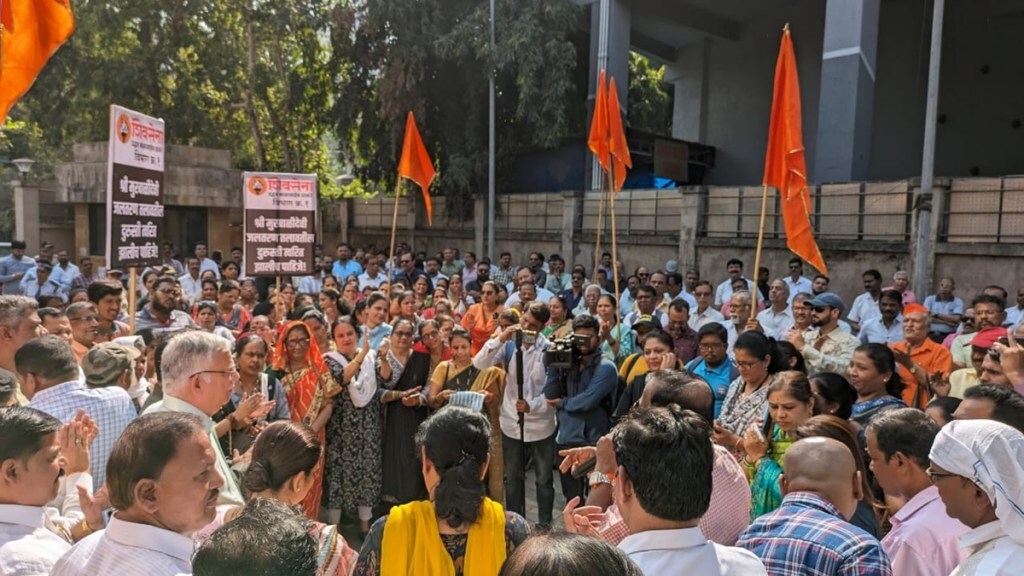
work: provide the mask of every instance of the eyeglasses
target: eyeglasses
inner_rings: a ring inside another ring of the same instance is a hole
[[[440,332],[433,331],[435,332],[430,332],[421,334],[421,337],[425,339],[429,338],[433,338],[438,336]]]
[[[173,289],[168,288],[166,289],[160,289],[155,291],[164,295],[175,297],[179,297],[182,293],[180,291]]]
[[[397,331],[393,333],[396,337],[403,338],[411,338],[413,337],[413,333],[409,331]]]
[[[81,317],[73,318],[69,318],[69,322],[78,322],[82,321],[87,322],[99,322],[99,317],[96,315],[86,315]]]
[[[830,309],[830,307],[824,306],[815,306],[811,308],[815,313],[821,313],[825,312]]]
[[[303,339],[291,340],[286,340],[285,344],[289,347],[296,348],[301,348],[309,346],[310,342],[310,338],[301,338]]]
[[[238,375],[238,371],[236,367],[233,366],[230,370],[202,370],[194,373],[189,376],[190,379],[196,376],[203,374],[209,373],[218,374],[222,374],[230,376],[234,376]]]
[[[929,479],[932,484],[936,484],[940,480],[943,478],[950,477],[959,476],[956,474],[939,472],[935,472],[931,467],[925,468],[925,472]]]
[[[481,294],[484,295],[494,295],[497,293],[494,291],[482,291]]]
[[[648,273],[638,273],[637,276],[640,277],[648,277],[651,275]]]
[[[724,347],[724,344],[720,343],[703,343],[699,345],[699,350],[705,351],[709,351],[718,348]]]
[[[744,361],[740,361],[733,359],[732,364],[738,368],[743,369],[749,369],[758,364],[763,361],[749,361],[751,362]]]

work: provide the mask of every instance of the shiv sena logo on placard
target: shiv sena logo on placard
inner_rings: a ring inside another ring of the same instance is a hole
[[[116,133],[118,138],[122,144],[128,144],[131,139],[132,133],[131,120],[127,114],[123,113],[117,117],[116,124]]]
[[[269,187],[267,180],[265,178],[258,176],[248,178],[246,186],[248,192],[255,196],[260,196],[267,192]]]

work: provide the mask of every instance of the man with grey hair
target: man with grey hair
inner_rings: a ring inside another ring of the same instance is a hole
[[[728,304],[728,308],[730,315],[730,321],[726,326],[728,333],[728,351],[731,356],[733,347],[739,335],[747,330],[749,321],[752,316],[752,294],[748,291],[739,290],[734,292],[730,297]]]
[[[231,343],[215,334],[199,331],[188,331],[173,337],[164,350],[161,360],[161,384],[163,388],[163,399],[145,410],[146,414],[166,411],[187,413],[199,416],[210,437],[217,458],[216,469],[224,479],[224,485],[220,492],[218,504],[244,504],[238,482],[221,448],[212,417],[229,399],[239,376],[231,354]]]
[[[884,290],[895,290],[901,293],[903,305],[906,306],[910,304],[917,303],[917,299],[915,293],[909,289],[910,285],[910,276],[908,272],[900,270],[893,273],[893,285],[882,288]]]
[[[14,357],[17,351],[27,342],[33,338],[46,333],[38,313],[38,302],[34,299],[23,296],[0,295],[0,374],[17,381],[17,377]],[[26,405],[27,399],[21,394],[20,387],[16,393],[19,404]]]

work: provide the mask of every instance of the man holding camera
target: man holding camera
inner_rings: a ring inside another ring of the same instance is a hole
[[[586,445],[596,445],[598,439],[609,431],[611,409],[617,384],[617,373],[614,363],[603,358],[600,352],[598,337],[600,330],[599,320],[591,316],[578,316],[573,321],[573,334],[572,357],[568,367],[553,364],[546,357],[547,375],[544,391],[548,404],[556,409],[558,428],[555,447],[559,451]],[[572,477],[571,472],[561,473],[562,492],[567,501],[582,494],[583,481]]]
[[[499,337],[488,340],[473,359],[474,366],[481,371],[494,365],[502,367],[506,373],[506,383],[500,412],[505,478],[506,509],[525,516],[525,464],[528,452],[533,458],[536,479],[539,525],[550,528],[554,501],[553,469],[555,450],[555,411],[548,403],[544,393],[546,374],[544,357],[551,344],[540,332],[551,317],[547,305],[541,302],[529,303],[521,317],[519,325],[510,326],[500,333]],[[522,386],[520,391],[520,373]]]

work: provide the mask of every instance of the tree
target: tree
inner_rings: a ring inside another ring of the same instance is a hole
[[[447,198],[449,213],[462,218],[472,212],[472,197],[487,191],[488,75],[491,69],[496,74],[497,166],[499,185],[506,188],[516,155],[526,149],[553,147],[570,131],[582,132],[586,121],[583,95],[579,93],[578,65],[582,11],[572,3],[546,0],[498,0],[496,50],[489,48],[489,11],[487,2],[473,0],[364,0],[335,8],[332,42],[338,81],[331,117],[346,160],[356,166],[357,176],[387,190],[393,187],[406,111],[414,110],[426,144],[440,169],[433,188]]]
[[[628,120],[631,128],[660,135],[672,135],[672,97],[669,93],[664,82],[665,66],[654,67],[648,58],[635,52],[629,52],[629,71]]]

